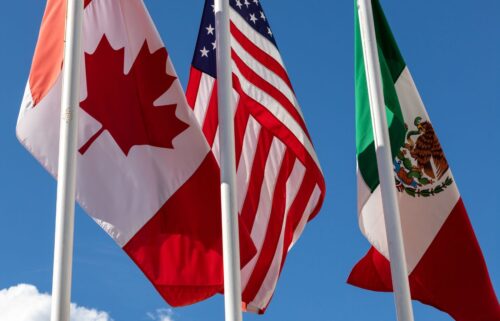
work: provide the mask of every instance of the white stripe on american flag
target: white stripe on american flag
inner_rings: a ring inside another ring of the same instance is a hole
[[[230,18],[232,23],[250,40],[258,47],[265,52],[275,59],[278,63],[284,67],[281,56],[279,52],[275,46],[267,39],[258,33],[250,26],[247,23],[234,9],[230,9]]]
[[[248,120],[247,127],[244,138],[243,143],[242,153],[240,159],[237,171],[238,200],[238,210],[241,212],[247,192],[248,185],[250,180],[250,176],[253,162],[255,156],[259,134],[261,127],[259,123],[252,117],[250,116]]]
[[[212,151],[216,160],[220,167],[220,158],[219,141],[219,128],[217,128],[214,140],[212,147]]]
[[[257,210],[255,219],[251,233],[252,240],[257,249],[257,255],[243,268],[241,278],[242,284],[242,288],[245,288],[247,284],[259,257],[266,234],[268,223],[271,213],[272,199],[277,177],[280,170],[280,165],[284,155],[286,147],[283,143],[274,137],[269,154],[265,165],[264,178],[261,191],[260,200]]]
[[[306,170],[299,160],[295,160],[294,167],[286,183],[286,199],[285,216],[279,240],[272,263],[267,273],[263,283],[253,302],[255,306],[265,306],[266,304],[271,298],[280,273],[283,255],[284,239],[285,228],[288,220],[290,207],[295,199],[303,180]]]
[[[300,222],[294,232],[292,242],[291,242],[288,250],[290,250],[294,245],[302,233],[309,218],[312,213],[312,212],[316,207],[320,198],[321,194],[321,191],[318,185],[316,185],[307,205],[306,210],[305,210]]]
[[[211,96],[215,80],[214,78],[206,74],[202,74],[198,90],[198,94],[194,108],[194,113],[196,118],[200,124],[204,123],[209,101],[210,100],[206,98]]]
[[[299,188],[302,184],[303,179],[306,172],[306,169],[300,161],[296,159],[294,165],[293,169],[287,181],[286,186],[286,201],[285,212],[287,215],[294,200],[299,190]]]
[[[303,116],[293,91],[285,81],[280,77],[275,74],[265,66],[255,59],[242,47],[233,36],[231,39],[231,47],[240,58],[244,61],[247,66],[255,72],[261,77],[267,81],[273,86],[279,90],[286,97],[299,113],[302,117]]]
[[[212,146],[212,151],[218,164],[220,165],[220,159],[219,138],[219,127],[217,127],[217,128],[214,140]],[[236,107],[238,104],[239,99],[239,95],[234,89],[233,91],[233,101],[234,103],[232,107],[233,116],[233,118],[236,111]],[[212,91],[212,95],[217,95],[216,91]],[[207,105],[208,105],[209,100],[208,98],[206,106]]]
[[[308,137],[297,122],[279,102],[258,87],[249,82],[243,75],[235,64],[233,62],[233,72],[240,80],[243,91],[250,97],[261,104],[289,129],[294,135],[303,145],[316,163],[319,169],[320,168],[318,159],[316,153],[312,144]]]

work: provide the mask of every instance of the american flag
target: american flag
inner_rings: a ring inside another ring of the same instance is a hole
[[[287,254],[302,232],[307,222],[317,214],[324,198],[325,186],[323,175],[292,86],[283,63],[267,18],[258,0],[230,0],[230,23],[233,84],[236,149],[237,184],[237,199],[241,225],[248,230],[257,249],[257,255],[241,270],[243,307],[248,311],[263,313],[270,302]],[[206,0],[195,51],[186,95],[189,103],[217,159],[219,158],[215,25],[213,0]]]

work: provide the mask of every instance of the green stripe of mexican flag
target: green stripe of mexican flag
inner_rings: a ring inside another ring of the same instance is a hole
[[[393,153],[398,151],[404,144],[405,127],[400,105],[395,85],[406,66],[382,11],[378,2],[373,2],[373,14],[376,27],[376,33],[379,52],[379,58],[383,82],[385,102],[391,140],[391,146]],[[358,22],[355,25],[355,60],[356,94],[356,146],[357,156],[360,173],[366,185],[373,191],[379,184],[377,169],[369,102],[361,37]],[[356,20],[358,20],[356,10]]]
[[[376,32],[379,58],[394,167],[394,176],[401,219],[406,259],[412,297],[447,312],[457,320],[467,321],[478,320],[500,320],[500,308],[490,281],[485,263],[449,166],[411,75],[403,59],[378,1],[372,0],[373,14]],[[363,54],[357,10],[356,9],[355,35],[356,126],[356,144],[358,168],[358,212],[360,229],[372,246],[368,253],[354,268],[348,280],[350,284],[377,291],[392,291],[390,272],[388,248],[376,160]]]

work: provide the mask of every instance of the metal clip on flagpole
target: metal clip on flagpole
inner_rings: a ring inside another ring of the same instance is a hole
[[[225,321],[242,321],[240,263],[238,218],[236,198],[236,174],[235,151],[233,102],[232,89],[232,67],[230,37],[230,29],[229,4],[228,0],[215,0],[214,6],[216,30],[217,64],[219,132],[221,168],[221,199],[223,246],[224,283]]]
[[[378,169],[388,244],[393,285],[398,321],[414,321],[413,315],[409,284],[399,209],[394,181],[394,174],[389,132],[387,123],[378,52],[371,0],[358,0],[358,10],[368,90]]]
[[[83,13],[83,0],[68,0],[66,22],[61,107],[61,115],[59,149],[56,216],[52,296],[51,321],[70,321],[70,313],[73,245],[74,223],[75,195],[77,136],[79,93],[80,61],[81,57],[81,36]]]

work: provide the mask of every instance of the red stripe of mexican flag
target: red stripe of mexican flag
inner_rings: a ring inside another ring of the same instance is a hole
[[[449,166],[409,71],[400,53],[378,1],[373,0],[373,9],[391,143],[402,225],[412,298],[433,306],[448,313],[457,320],[500,320],[500,307],[489,278],[485,263]],[[360,228],[372,245],[368,253],[352,270],[348,283],[375,291],[392,291],[387,243],[373,140],[365,71],[358,22],[356,16],[355,47],[356,107],[356,132],[358,171],[358,207]]]

